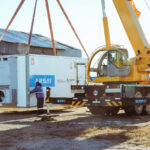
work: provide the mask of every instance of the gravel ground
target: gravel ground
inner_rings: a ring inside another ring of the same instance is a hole
[[[20,108],[22,109],[14,108],[13,109],[7,108],[0,108],[0,150],[64,150],[121,150],[150,150],[150,116],[126,116],[121,110],[117,117],[103,117],[95,116],[90,113],[87,108],[79,108],[67,106],[51,106],[51,115],[45,119],[45,115],[38,116],[36,113],[36,108],[26,109]]]

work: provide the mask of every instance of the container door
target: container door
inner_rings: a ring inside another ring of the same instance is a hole
[[[78,63],[80,64],[76,64],[77,71],[76,69],[77,73],[76,71],[76,81],[77,85],[85,85],[86,83],[86,64],[82,63],[84,64],[80,63],[82,64]]]

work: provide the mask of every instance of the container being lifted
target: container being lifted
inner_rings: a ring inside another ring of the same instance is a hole
[[[74,96],[71,93],[71,86],[74,82],[81,83],[85,82],[85,66],[87,60],[82,58],[65,57],[55,56],[58,54],[54,39],[52,24],[49,7],[48,0],[45,0],[50,32],[53,48],[53,52],[54,56],[47,56],[30,54],[32,43],[32,33],[34,24],[35,14],[36,14],[37,0],[35,0],[35,4],[29,38],[27,44],[26,42],[27,48],[27,53],[20,55],[9,55],[1,56],[0,69],[0,73],[5,77],[0,79],[0,88],[1,92],[5,95],[5,103],[15,103],[19,107],[26,107],[35,106],[35,97],[27,95],[27,93],[31,88],[35,86],[35,81],[39,81],[43,84],[45,94],[46,87],[51,87],[52,91],[51,95],[54,101],[61,102],[65,102],[65,103],[69,100],[71,104],[70,99]],[[59,0],[57,0],[58,4],[67,20],[81,46],[85,52],[88,58],[88,55],[80,39],[71,22],[61,4]],[[0,42],[2,42],[3,38],[16,16],[23,4],[24,4],[25,0],[21,0],[21,1],[12,17],[3,33],[0,38]],[[76,76],[80,74],[84,75],[80,79]],[[79,63],[83,67],[77,67]],[[79,70],[75,68],[80,68]]]
[[[71,88],[70,88],[72,84],[85,84],[85,68],[86,62],[87,60],[82,58],[72,57],[56,56],[58,57],[52,56],[51,56],[31,54],[29,55],[8,55],[0,56],[0,73],[2,77],[1,79],[0,77],[0,91],[4,93],[5,99],[4,98],[4,103],[11,104],[16,104],[18,108],[19,107],[29,107],[36,106],[36,99],[35,94],[31,95],[30,94],[30,98],[28,97],[27,92],[28,91],[35,87],[35,82],[38,81],[42,83],[43,88],[45,96],[46,98],[46,87],[50,87],[51,89],[51,98],[58,103],[72,103],[72,98],[75,95],[71,93]],[[77,69],[78,64],[82,64],[83,68]],[[77,78],[78,75],[78,80]]]

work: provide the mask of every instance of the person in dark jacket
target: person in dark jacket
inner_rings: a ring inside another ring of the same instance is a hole
[[[2,106],[3,101],[4,103],[4,98],[5,96],[3,92],[1,90],[0,93],[0,106]]]
[[[43,113],[43,109],[44,99],[44,95],[42,86],[40,82],[36,82],[36,85],[34,89],[30,91],[30,94],[35,93],[36,93],[37,103],[38,114],[39,114]]]

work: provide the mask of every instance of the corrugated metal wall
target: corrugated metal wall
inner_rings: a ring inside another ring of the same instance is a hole
[[[29,49],[28,45],[27,47],[28,39],[29,35],[27,33],[10,30],[9,29],[4,37],[2,42],[0,42],[0,55],[24,54],[28,53]],[[40,54],[49,55],[53,55],[53,49],[51,40],[48,38],[40,35],[34,34],[32,36],[30,51],[30,54]],[[64,44],[60,42],[55,41],[57,51],[57,55],[60,56],[77,57],[82,57],[82,53],[81,50],[68,45]],[[2,34],[4,30],[2,29],[0,29],[0,35]]]

